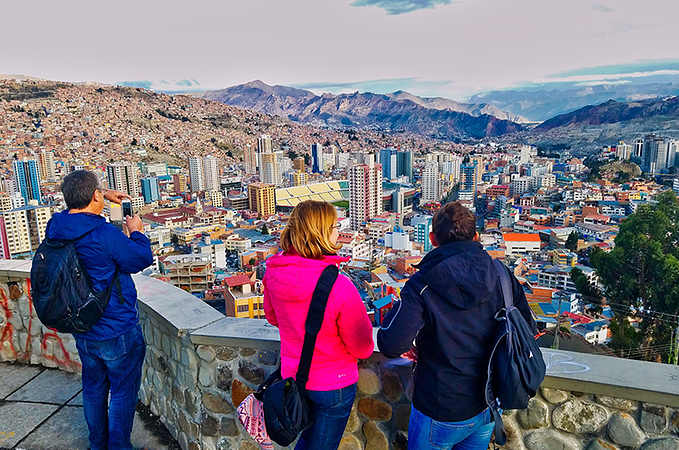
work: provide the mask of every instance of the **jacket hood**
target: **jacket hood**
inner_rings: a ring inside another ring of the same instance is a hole
[[[327,255],[318,260],[306,258],[294,253],[286,253],[280,252],[266,260],[266,268],[267,288],[276,291],[289,302],[302,301],[313,293],[318,278],[323,269],[330,264],[337,265],[351,258],[334,255]]]
[[[447,244],[437,248],[425,256],[418,266],[423,281],[440,296],[459,308],[468,309],[475,305],[489,301],[498,281],[497,273],[493,266],[491,258],[477,241],[462,241]]]
[[[51,239],[65,239],[70,240],[75,239],[93,230],[98,227],[107,223],[103,217],[92,213],[79,213],[69,214],[68,209],[52,216],[48,224],[46,231],[46,236]]]

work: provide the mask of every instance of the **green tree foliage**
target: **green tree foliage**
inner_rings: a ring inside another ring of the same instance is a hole
[[[586,302],[589,302],[601,299],[601,294],[595,284],[590,282],[586,276],[581,269],[575,267],[571,269],[570,276],[571,279],[575,285],[577,290],[585,297]],[[572,232],[571,236],[574,234]]]
[[[569,235],[565,243],[565,248],[573,252],[577,251],[578,241],[580,238],[579,234],[574,231],[569,234]]]
[[[603,288],[603,293],[611,304],[634,306],[636,316],[641,319],[642,347],[649,349],[656,348],[660,343],[667,342],[676,323],[659,314],[664,313],[675,314],[679,313],[679,205],[676,195],[669,189],[655,197],[658,203],[654,205],[641,205],[635,213],[622,222],[618,235],[615,240],[615,248],[608,253],[594,247],[589,260],[596,270]],[[648,359],[655,356],[647,351],[644,356]],[[618,330],[623,330],[624,326],[618,323]]]
[[[265,222],[262,226],[261,230],[261,234],[269,235],[270,233],[266,224]]]

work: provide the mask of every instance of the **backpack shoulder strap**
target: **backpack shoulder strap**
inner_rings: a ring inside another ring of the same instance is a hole
[[[503,296],[505,308],[509,309],[513,304],[512,285],[509,276],[507,267],[500,261],[494,258],[493,263],[495,266],[497,272],[501,287]]]
[[[305,336],[296,378],[296,382],[301,390],[305,390],[305,388],[308,378],[317,336],[321,328],[328,300],[333,286],[340,272],[336,266],[331,264],[323,270],[314,290],[305,325]]]

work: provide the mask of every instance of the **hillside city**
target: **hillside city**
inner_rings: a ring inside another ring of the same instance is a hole
[[[140,214],[154,253],[154,263],[142,272],[193,294],[230,317],[264,318],[262,281],[268,258],[279,251],[277,241],[295,205],[308,199],[331,202],[339,213],[341,255],[349,258],[343,268],[359,290],[374,326],[379,326],[423,256],[432,249],[429,238],[435,209],[449,201],[460,201],[477,215],[481,243],[492,257],[502,260],[518,276],[537,320],[542,346],[665,362],[676,348],[675,344],[649,344],[643,353],[635,347],[610,346],[615,317],[640,330],[639,316],[630,306],[602,296],[604,284],[590,256],[612,252],[623,223],[638,211],[654,208],[667,190],[679,194],[678,159],[679,136],[650,134],[584,155],[568,149],[548,152],[535,146],[486,142],[469,144],[440,141],[406,133],[383,134],[378,130],[342,130],[301,124],[186,95],[169,96],[135,88],[11,81],[0,81],[0,166],[3,191],[0,195],[0,258],[29,260],[45,236],[46,225],[52,214],[67,208],[58,187],[61,179],[76,169],[97,172],[103,186],[130,194],[134,213]],[[122,207],[112,203],[104,210],[110,221],[122,227]]]

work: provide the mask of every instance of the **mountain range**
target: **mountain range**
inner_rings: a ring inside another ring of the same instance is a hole
[[[398,91],[391,94],[356,93],[335,95],[327,93],[319,96],[310,91],[284,86],[270,86],[257,79],[248,83],[219,90],[204,92],[203,98],[272,115],[282,116],[298,122],[329,126],[336,128],[348,127],[392,131],[404,131],[449,139],[460,139],[492,137],[523,130],[524,126],[520,122],[526,122],[525,118],[507,113],[489,104],[465,104],[442,98],[422,98],[403,91]]]
[[[679,83],[673,82],[666,83],[628,84],[601,84],[593,86],[565,87],[567,88],[510,90],[495,91],[474,95],[468,99],[473,103],[484,103],[492,105],[511,114],[523,116],[534,122],[542,122],[555,116],[571,112],[589,105],[595,105],[612,100],[620,102],[631,102],[650,99],[655,99],[679,95]]]

